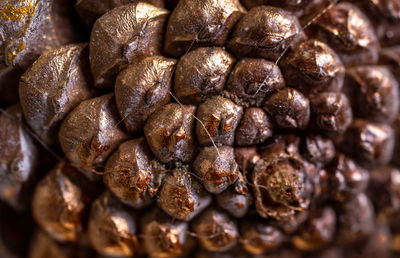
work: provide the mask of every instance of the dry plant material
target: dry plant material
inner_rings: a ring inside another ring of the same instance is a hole
[[[390,123],[394,120],[399,108],[399,85],[395,78],[387,67],[383,66],[358,66],[347,70],[347,78],[346,86],[352,101],[353,101],[352,106],[355,116],[369,119],[378,122]]]
[[[276,61],[287,47],[291,47],[295,45],[306,37],[298,20],[288,12],[283,9],[270,6],[258,6],[260,7],[253,8],[240,19],[234,30],[231,38],[228,44],[229,49],[238,56],[243,57],[257,57],[264,58],[268,60]]]
[[[163,183],[158,196],[158,206],[168,214],[173,217],[185,221],[189,221],[191,220],[205,209],[212,201],[210,194],[207,193],[201,184],[187,167],[181,167],[183,168],[178,168],[172,171],[164,178]]]
[[[24,115],[28,124],[44,143],[52,145],[57,144],[57,135],[61,122],[70,111],[80,103],[91,97],[91,79],[89,71],[88,52],[87,44],[84,43],[68,45],[52,50],[46,52],[38,58],[30,68],[25,72],[21,78],[19,86],[19,95]]]
[[[153,5],[157,7],[164,8],[166,0],[106,0],[102,1],[94,0],[77,0],[75,4],[75,9],[80,16],[81,20],[88,28],[92,27],[96,20],[104,14],[117,7],[129,4],[136,4],[139,2],[144,2]]]
[[[158,108],[166,104],[170,101],[170,96],[172,81],[172,73],[177,60],[165,58],[160,56],[154,56],[146,58],[139,62],[132,64],[119,74],[116,80],[115,89],[115,96],[118,110],[128,131],[138,134],[143,131],[144,123],[153,112]]]
[[[264,105],[264,109],[272,118],[277,126],[284,129],[305,129],[308,125],[310,118],[310,104],[309,99],[305,97],[302,93],[295,89],[291,88],[285,88],[275,93],[267,99]]]
[[[59,131],[59,140],[61,147],[67,158],[73,165],[82,170],[90,177],[96,169],[102,169],[107,158],[118,145],[128,137],[127,133],[121,128],[123,125],[119,123],[119,118],[113,94],[108,94],[81,102],[64,120]]]
[[[199,177],[207,191],[214,194],[219,194],[228,188],[232,184],[237,180],[239,171],[238,170],[238,166],[235,160],[234,155],[234,149],[229,146],[222,146],[217,148],[213,147],[207,147],[203,148],[197,156],[193,164],[194,170]]]
[[[45,232],[58,241],[65,242],[76,242],[83,233],[85,226],[85,221],[91,199],[91,194],[88,180],[74,168],[64,162],[60,162],[57,166],[44,177],[37,185],[33,196],[32,207],[33,216],[35,220]]]
[[[90,64],[95,86],[101,88],[113,88],[117,74],[130,63],[136,62],[145,57],[161,54],[163,37],[162,39],[162,32],[166,23],[168,11],[143,2],[139,2],[126,5],[120,6],[111,10],[99,18],[94,25],[91,33],[89,49],[90,49]]]
[[[0,199],[13,207],[18,209],[23,208],[28,204],[30,191],[29,192],[29,187],[33,182],[39,162],[39,151],[33,140],[22,123],[23,119],[21,108],[18,104],[7,108],[0,116]]]
[[[193,238],[188,234],[189,226],[187,222],[181,221],[176,221],[172,222],[170,217],[163,212],[159,208],[154,208],[144,215],[141,224],[141,230],[144,248],[145,251],[152,257],[174,257],[186,255],[192,248],[194,244]]]
[[[53,1],[49,0],[7,0],[0,3],[0,29],[1,33],[0,40],[1,41],[0,48],[0,90],[6,94],[0,97],[1,100],[14,102],[18,99],[17,94],[19,78],[23,71],[27,68],[44,52],[53,48],[59,47],[65,44],[71,43],[77,40],[77,36],[70,17],[71,13],[71,7],[68,0]]]
[[[194,132],[194,115],[196,108],[195,106],[184,106],[174,103],[170,103],[158,109],[154,114],[150,116],[145,125],[144,132],[146,139],[153,153],[157,159],[164,163],[173,162],[189,162],[193,160],[195,155],[196,143]]]
[[[192,51],[184,55],[177,64],[174,81],[174,92],[179,101],[186,104],[198,104],[209,99],[209,98],[222,92],[224,88],[230,72],[234,64],[235,60],[229,53],[221,48],[211,47],[209,48],[200,48]]]
[[[284,58],[280,63],[285,79],[287,85],[298,89],[302,92],[307,94],[328,91],[340,91],[343,85],[345,73],[345,68],[337,54],[325,43],[315,40],[309,40],[302,43],[290,52],[288,56]]]
[[[331,133],[340,134],[346,131],[350,125],[353,119],[353,115],[350,103],[346,95],[342,93],[332,92],[324,92],[314,95],[311,99],[311,123],[319,132],[324,133]]]
[[[249,58],[245,58],[237,62],[230,75],[226,86],[228,91],[234,94],[240,100],[240,104],[248,106],[261,106],[265,100],[265,98],[285,86],[285,81],[278,66],[271,62],[264,59]]]
[[[114,153],[108,158],[105,168],[105,172],[103,176],[104,183],[113,194],[126,204],[138,209],[149,205],[152,201],[153,196],[157,190],[157,183],[163,170],[157,171],[156,167],[153,164],[153,156],[143,137],[122,143]]]
[[[88,237],[93,248],[99,253],[105,256],[130,257],[139,254],[138,232],[136,219],[133,212],[127,208],[114,196],[110,192],[106,192],[93,202],[88,223]]]
[[[222,1],[206,0],[201,1],[193,0],[181,0],[173,11],[169,19],[165,37],[165,52],[170,55],[175,56],[180,56],[186,53],[188,50],[202,46],[223,46],[227,40],[230,32],[236,23],[245,11],[238,0],[220,0]]]
[[[368,64],[375,64],[378,60],[378,53],[380,46],[372,25],[366,16],[355,6],[347,2],[343,2],[335,5],[315,20],[309,28],[311,35],[322,41],[327,43],[338,54],[345,65]]]
[[[228,214],[212,208],[210,208],[203,213],[199,218],[194,221],[193,227],[194,231],[197,235],[200,243],[203,248],[209,251],[217,251],[219,252],[226,251],[234,247],[238,240],[239,234],[236,222],[229,217]]]
[[[201,146],[209,146],[214,144],[231,145],[234,143],[235,131],[239,123],[243,113],[243,108],[226,98],[219,96],[215,96],[200,104],[197,111],[197,116],[199,120],[196,121],[196,135]]]

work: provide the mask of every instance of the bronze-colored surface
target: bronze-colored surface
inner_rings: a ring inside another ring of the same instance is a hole
[[[254,168],[252,182],[256,208],[259,215],[265,218],[271,217],[281,221],[293,221],[297,211],[301,211],[307,209],[310,203],[310,197],[312,193],[312,186],[304,163],[300,158],[293,155],[289,155],[283,152],[274,152],[265,156],[264,159],[259,160]]]
[[[32,182],[35,176],[36,169],[39,162],[39,152],[30,136],[22,124],[23,118],[20,106],[17,104],[5,110],[8,113],[2,113],[0,116],[0,199],[6,202],[15,208],[24,208],[29,201],[28,196],[24,195],[26,185]]]
[[[343,2],[334,6],[313,22],[313,24],[310,28],[311,33],[320,40],[325,42],[331,46],[340,57],[343,63],[347,66],[365,64],[373,64],[377,62],[378,58],[378,51],[380,46],[371,23],[365,15],[355,6],[349,3]]]
[[[145,57],[161,54],[163,35],[163,30],[167,19],[168,11],[140,1],[139,3],[131,4],[118,7],[105,14],[96,21],[92,30],[89,47],[90,51],[90,63],[94,81],[96,87],[103,88],[113,88],[117,74],[130,63],[136,62]]]
[[[274,61],[280,56],[287,47],[296,45],[300,41],[305,39],[305,35],[298,20],[288,12],[279,8],[268,6],[261,6],[252,9],[240,19],[234,30],[228,45],[229,49],[238,56],[243,57],[259,57]]]
[[[75,4],[75,9],[79,15],[81,19],[86,26],[90,28],[95,22],[99,18],[104,14],[113,9],[120,6],[130,4],[135,4],[139,2],[143,2],[151,4],[157,7],[163,8],[165,4],[165,0],[108,0],[104,0],[100,1],[96,0],[77,0]]]
[[[345,132],[350,125],[353,119],[352,110],[348,98],[343,93],[331,92],[325,92],[314,95],[311,101],[311,122],[316,129],[322,132],[331,133],[341,133]]]
[[[45,0],[5,0],[0,3],[0,71],[0,80],[1,84],[0,88],[2,92],[7,92],[10,96],[5,96],[1,93],[0,100],[14,103],[17,98],[18,81],[20,76],[26,68],[30,66],[42,53],[53,48],[56,48],[68,43],[78,40],[70,19],[71,11],[69,5],[69,0],[61,0],[57,1]]]
[[[158,108],[166,104],[170,101],[170,95],[172,83],[172,73],[177,61],[159,56],[155,56],[146,58],[139,62],[133,64],[129,66],[118,75],[115,86],[115,96],[117,105],[120,115],[124,118],[124,122],[127,130],[136,133],[141,133],[145,122],[152,113]]]
[[[230,75],[226,86],[228,91],[236,95],[240,100],[242,106],[261,106],[265,100],[265,98],[285,86],[285,81],[278,66],[272,62],[262,59],[245,58],[237,62]]]
[[[75,107],[81,102],[90,97],[91,80],[89,71],[88,54],[87,44],[74,44],[61,47],[44,53],[24,74],[21,78],[19,88],[19,95],[25,119],[29,125],[44,143],[53,145],[57,144],[57,134],[60,125],[65,116]]]
[[[248,252],[255,255],[261,254],[272,251],[276,249],[281,245],[284,240],[284,236],[282,232],[279,228],[273,226],[266,222],[255,221],[255,224],[252,220],[244,221],[241,227],[243,233],[241,234],[244,249]]]
[[[248,147],[236,147],[235,150],[235,159],[239,166],[239,167],[243,173],[251,172],[253,168],[257,162],[260,158],[258,151],[256,146],[250,146]]]
[[[179,168],[170,172],[164,179],[163,184],[159,193],[158,206],[171,216],[178,219],[186,221],[190,221],[207,207],[212,201],[211,197],[204,189],[200,182],[198,182],[196,178],[190,174],[191,172],[186,168]]]
[[[352,106],[355,116],[366,118],[373,121],[389,123],[393,121],[399,109],[399,84],[388,68],[384,66],[359,66],[347,70],[348,79],[346,86],[350,92],[353,101]]]
[[[270,137],[272,136],[273,132],[273,124],[271,120],[265,112],[260,108],[248,108],[244,114],[241,121],[238,126],[236,132],[236,144],[240,146],[246,146],[250,145],[259,144],[266,141]]]
[[[154,114],[150,116],[145,125],[144,132],[146,139],[155,157],[162,162],[167,163],[172,161],[189,162],[194,159],[196,143],[194,132],[194,115],[196,108],[195,106],[181,106],[175,103],[170,103],[158,109]]]
[[[37,232],[33,236],[30,245],[29,258],[43,258],[47,257],[68,258],[72,257],[77,258],[82,258],[89,257],[94,254],[92,250],[87,242],[86,236],[81,239],[78,243],[69,243],[67,244],[58,242],[53,239],[47,234],[41,230],[37,230]]]
[[[95,169],[102,167],[106,159],[121,142],[128,138],[128,136],[123,129],[123,125],[119,123],[119,118],[113,94],[108,94],[81,102],[64,120],[59,131],[59,140],[61,147],[67,158],[73,165],[81,169],[90,177]]]
[[[176,6],[169,19],[165,37],[165,52],[173,56],[182,56],[187,50],[203,46],[223,46],[228,38],[229,34],[236,23],[245,11],[238,0],[219,0],[221,1],[207,0],[200,1],[194,0],[181,0]]]
[[[368,171],[362,167],[353,160],[344,154],[338,153],[336,156],[327,168],[329,179],[329,191],[332,199],[339,201],[343,201],[351,198],[360,193],[365,191],[367,187],[370,177]]]
[[[234,64],[235,60],[232,55],[223,49],[214,47],[215,48],[200,48],[190,52],[183,56],[178,62],[175,74],[174,83],[174,92],[176,96],[182,103],[191,104],[198,104],[210,98],[211,96],[219,94],[224,88],[230,72]]]
[[[308,125],[310,118],[310,104],[308,99],[299,91],[295,89],[291,88],[285,88],[270,96],[266,101],[264,105],[264,109],[270,116],[275,122],[278,127],[286,129],[305,129]]]
[[[230,100],[220,96],[215,96],[199,105],[197,112],[197,116],[200,121],[196,121],[196,134],[201,146],[210,146],[213,142],[225,145],[233,145],[234,141],[234,133],[239,123],[243,113],[243,109],[241,106],[237,105]]]
[[[192,249],[194,242],[191,236],[188,234],[189,226],[187,222],[179,221],[171,221],[171,218],[162,211],[155,207],[143,216],[141,226],[141,232],[143,236],[143,244],[144,250],[148,253],[150,257],[166,258],[167,257],[181,257],[188,254],[188,252]]]
[[[239,234],[236,222],[229,217],[228,214],[212,208],[211,208],[202,213],[200,217],[195,220],[193,226],[194,231],[197,235],[200,243],[203,248],[209,251],[217,251],[219,252],[226,251],[234,247],[238,240]]]
[[[338,234],[337,239],[348,245],[356,243],[366,239],[369,236],[375,234],[374,211],[372,204],[364,193],[361,193],[353,198],[345,202],[339,212],[337,220],[337,230]]]
[[[139,255],[138,231],[136,222],[133,211],[128,209],[114,196],[110,192],[106,192],[97,199],[92,205],[88,226],[88,234],[91,245],[98,253],[105,256],[128,257]]]
[[[310,212],[308,220],[301,226],[297,234],[292,238],[292,242],[298,250],[311,251],[321,249],[325,247],[329,243],[333,240],[335,232],[336,226],[336,215],[334,210],[330,207],[324,207]]]
[[[33,217],[43,230],[49,234],[53,238],[62,242],[76,242],[84,230],[85,224],[85,216],[89,208],[90,198],[87,179],[74,168],[61,161],[57,166],[44,177],[37,185],[33,196],[32,207]]]
[[[0,58],[2,63],[8,66],[13,66],[26,68],[44,51],[64,44],[73,40],[73,33],[70,21],[68,15],[68,1],[64,0],[59,1],[39,0],[7,0],[0,3],[0,27],[2,38],[1,51]]]
[[[287,85],[298,89],[305,93],[313,93],[327,91],[340,91],[343,85],[345,72],[345,68],[342,63],[339,57],[329,46],[322,42],[315,40],[309,40],[302,43],[292,51],[280,63],[285,79]]]
[[[132,140],[122,143],[114,153],[110,157],[107,161],[103,178],[105,184],[111,192],[127,204],[137,208],[145,207],[151,203],[151,195],[149,191],[156,173],[161,173],[154,170],[151,164],[153,157],[150,150],[147,145],[144,138],[137,138],[139,139]]]
[[[214,194],[219,194],[226,189],[237,180],[239,171],[239,167],[235,160],[234,153],[234,149],[229,146],[222,146],[216,148],[212,146],[210,147],[204,147],[197,156],[193,164],[194,170],[199,177],[207,191],[208,191]]]
[[[246,181],[245,175],[239,174],[238,178],[235,183],[226,190],[217,196],[216,199],[219,206],[226,211],[232,216],[236,218],[243,218],[250,210],[253,203],[253,199],[252,194],[250,190]]]
[[[315,134],[310,134],[304,137],[301,144],[301,153],[303,157],[312,163],[321,166],[321,167],[330,163],[331,160],[335,157],[336,151],[334,143],[330,138],[319,135],[314,133]]]
[[[360,164],[368,167],[371,166],[386,164],[391,160],[393,153],[395,143],[393,130],[390,126],[386,124],[373,122],[361,119],[355,119],[346,132],[342,146],[343,151],[353,156]]]

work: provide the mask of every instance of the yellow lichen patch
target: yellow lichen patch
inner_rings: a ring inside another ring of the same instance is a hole
[[[18,54],[19,53],[25,48],[25,43],[23,40],[18,46],[18,48],[13,51],[9,52],[8,54],[8,58],[11,62],[12,64],[15,58]]]
[[[23,33],[24,35],[27,31],[32,21],[32,19],[35,13],[37,5],[33,5],[31,2],[30,4],[24,7],[19,8],[15,8],[15,7],[9,4],[8,4],[2,9],[0,9],[0,19],[7,20],[15,21],[24,19],[24,15],[28,15],[28,22],[24,25],[21,26],[24,27]],[[15,58],[21,51],[25,49],[25,43],[26,42],[22,41],[15,50],[9,52],[8,55],[8,60],[12,63],[13,63]]]
[[[8,4],[2,9],[0,9],[0,19],[6,20],[10,20],[14,21],[18,20],[22,20],[24,15],[27,14],[32,17],[36,7],[34,5],[30,4],[27,6],[19,8],[16,8],[9,4]]]

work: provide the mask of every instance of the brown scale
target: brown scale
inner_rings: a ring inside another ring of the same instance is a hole
[[[89,87],[91,86],[92,82],[89,71],[88,53],[88,47],[86,43],[80,44],[73,44],[61,47],[47,52],[40,56],[28,70],[22,75],[19,86],[19,95],[24,115],[28,124],[44,143],[55,146],[57,143],[57,133],[62,121],[68,113],[74,109],[78,104],[92,96],[92,91]]]
[[[241,121],[237,128],[235,137],[237,145],[241,146],[245,146],[263,143],[270,137],[272,136],[273,132],[273,124],[271,120],[267,114],[260,108],[248,108],[245,112]]]
[[[308,172],[304,162],[295,154],[292,155],[277,151],[274,151],[268,154],[264,154],[263,158],[258,161],[254,169],[252,177],[253,189],[256,208],[259,215],[265,218],[273,218],[280,221],[291,221],[296,215],[297,211],[301,211],[307,209],[310,203],[310,198],[312,194],[312,183],[308,177]]]
[[[130,65],[117,76],[115,87],[115,97],[119,113],[123,120],[127,130],[134,133],[139,134],[143,131],[144,124],[151,114],[158,108],[170,102],[170,94],[172,83],[172,74],[176,64],[176,60],[166,58],[159,56],[147,57],[140,62],[136,62]]]
[[[323,208],[316,210],[311,211],[306,222],[302,225],[300,227],[299,231],[292,238],[292,243],[300,250],[309,251],[318,250],[323,248],[329,244],[334,238],[335,231],[336,225],[336,215],[334,210],[330,207],[323,207]]]
[[[171,218],[158,208],[154,208],[144,215],[141,221],[141,236],[145,251],[152,257],[174,257],[186,255],[192,250],[194,244],[194,240],[188,233],[189,226],[187,222],[181,221],[171,221]]]
[[[239,238],[239,234],[237,226],[235,221],[230,218],[226,213],[220,211],[213,208],[210,208],[204,212],[194,221],[192,226],[194,231],[197,235],[200,243],[203,248],[209,251],[216,251],[220,252],[228,250],[235,246]]]
[[[155,157],[160,161],[164,163],[175,162],[181,162],[186,163],[191,161],[194,159],[196,144],[194,132],[194,118],[193,116],[196,110],[196,106],[182,106],[175,103],[171,103],[161,107],[149,117],[144,127],[144,132],[147,142]]]
[[[302,138],[300,147],[302,156],[309,161],[317,165],[323,166],[329,163],[334,157],[336,152],[334,144],[332,140],[326,137],[321,136],[317,134],[310,134]]]
[[[285,81],[278,66],[272,62],[263,59],[249,58],[244,58],[237,62],[230,75],[226,87],[229,92],[231,92],[240,99],[242,105],[251,106],[261,106],[265,100],[265,98],[285,86]]]
[[[198,120],[196,124],[196,132],[197,138],[201,146],[209,146],[213,144],[233,145],[234,141],[234,134],[242,116],[243,110],[241,106],[237,105],[230,100],[220,96],[215,96],[200,104],[197,110],[197,114]],[[210,133],[215,136],[210,137]]]
[[[218,205],[225,210],[232,216],[236,218],[243,218],[247,214],[250,209],[253,202],[253,198],[249,188],[248,189],[248,184],[245,176],[240,173],[235,183],[216,197]]]
[[[378,51],[381,48],[373,28],[367,17],[355,6],[347,2],[341,2],[330,8],[320,16],[312,22],[311,26],[308,27],[307,34],[320,40],[328,44],[340,57],[344,65],[349,66],[364,64],[375,64],[378,60]]]
[[[387,67],[383,66],[358,66],[353,68],[347,69],[346,88],[345,90],[349,93],[349,97],[352,101],[352,107],[355,116],[378,122],[390,123],[394,120],[396,115],[399,110],[399,85],[395,78]]]
[[[345,69],[338,55],[326,44],[317,40],[308,40],[301,43],[286,56],[282,60],[280,64],[286,83],[289,87],[293,87],[300,90],[302,93],[307,94],[328,91],[339,91],[342,89],[345,73]]]
[[[172,171],[164,178],[162,186],[158,195],[158,206],[168,214],[173,217],[182,220],[187,221],[191,220],[205,209],[211,202],[211,197],[205,190],[201,184],[190,172],[187,167],[179,168]]]
[[[64,162],[60,162],[57,166],[44,177],[36,186],[33,197],[32,204],[32,209],[33,217],[43,230],[49,234],[53,238],[62,242],[76,242],[84,231],[85,225],[85,219],[88,211],[89,205],[96,191],[86,178],[74,168]]]
[[[128,134],[123,130],[122,126],[117,119],[119,119],[117,110],[114,98],[114,94],[108,94],[81,102],[63,121],[58,136],[61,147],[68,160],[75,166],[83,171],[87,176],[92,177],[92,168],[103,167],[107,158],[116,147],[122,142],[128,138]]]
[[[311,126],[315,128],[319,133],[332,134],[341,134],[345,132],[350,125],[353,119],[353,115],[350,102],[345,94],[338,92],[325,92],[314,95],[311,99]]]
[[[245,10],[238,0],[223,0],[219,1],[207,0],[202,1],[192,0],[181,0],[171,14],[166,28],[165,41],[165,52],[170,55],[175,56],[180,56],[192,49],[203,46],[223,46],[228,38],[229,34],[238,20],[243,14]]]
[[[351,2],[356,5],[367,15],[373,26],[377,37],[380,41],[383,46],[390,46],[394,44],[398,44],[400,39],[400,31],[399,27],[400,23],[400,5],[399,1],[395,0],[377,0],[363,1],[351,0]]]
[[[330,199],[331,198],[338,201],[343,201],[365,191],[367,187],[370,177],[368,171],[355,162],[354,160],[341,153],[337,153],[336,157],[332,161],[326,168],[328,175],[329,185],[329,189],[331,193]]]
[[[383,165],[389,163],[392,158],[395,142],[393,129],[389,125],[362,119],[355,119],[345,134],[343,142],[340,144],[343,151],[351,155],[358,160],[360,164],[367,166]]]
[[[194,171],[199,177],[207,191],[208,191],[214,194],[219,194],[223,191],[227,189],[230,185],[234,183],[238,177],[238,166],[234,158],[234,149],[229,146],[222,146],[217,148],[211,147],[206,147],[201,150],[197,156],[193,164]]]
[[[242,155],[243,153],[246,154],[247,150],[251,153],[253,153],[250,157],[248,156],[244,155],[243,160],[244,158],[245,162],[241,163],[243,167],[249,167],[253,166],[256,161],[257,157],[257,150],[253,150],[251,149],[255,146],[247,148],[243,148]],[[291,257],[289,256],[295,257],[299,256],[300,252],[292,250],[294,249],[292,248],[287,248],[285,245],[284,247],[276,252],[275,252],[271,255],[276,255],[279,257],[287,257],[285,256]],[[225,255],[228,257],[239,257],[243,256],[245,257],[249,255],[245,253],[242,248],[238,247],[235,247],[226,252],[224,252],[220,255]],[[232,130],[236,130],[234,126],[230,127],[233,123],[227,123],[226,127],[221,126],[222,127],[217,129],[223,130],[225,127],[228,131]],[[197,237],[197,239],[201,239],[203,236],[195,233],[193,234],[189,232],[187,233]],[[217,256],[220,254],[213,252],[209,252],[211,253],[206,253],[212,257]],[[286,151],[290,154],[292,154],[291,150],[289,149],[292,147],[288,147],[284,150]],[[190,204],[188,207],[189,210],[194,210],[192,209],[196,207],[190,207]],[[165,200],[169,199],[166,197],[169,195],[165,195],[164,201]],[[286,234],[289,234],[289,231],[284,230]],[[182,137],[178,133],[177,138],[178,138]],[[189,175],[193,175],[190,172],[186,171]],[[167,131],[166,136],[170,136],[170,135]],[[108,174],[108,170],[103,173]],[[199,123],[199,127],[203,124]],[[99,146],[99,150],[103,147]],[[264,147],[260,146],[258,146],[262,149]],[[255,185],[256,187],[260,187],[259,185]],[[193,118],[196,119],[196,118],[193,114]],[[211,143],[213,144],[214,143],[211,139]],[[291,142],[293,139],[287,141]],[[168,244],[166,244],[166,246],[171,246]],[[385,244],[384,250],[386,248],[387,248]],[[170,95],[174,96],[173,95],[172,92]],[[239,105],[239,102],[235,103]],[[220,130],[216,130],[217,133]],[[296,146],[296,143],[292,144]],[[266,154],[264,153],[264,158]],[[170,235],[167,234],[169,238]],[[173,164],[176,165],[180,165],[178,164]],[[304,166],[308,166],[307,164]],[[295,226],[296,228],[299,226]],[[214,128],[216,128],[215,125]],[[154,255],[157,256],[157,254]],[[207,144],[210,145],[212,144]],[[215,243],[210,243],[213,244]],[[336,248],[331,248],[334,249]]]
[[[108,12],[97,20],[93,27],[91,34],[89,47],[90,51],[90,64],[95,86],[99,88],[113,89],[114,85],[115,79],[119,72],[130,63],[136,62],[145,57],[161,54],[162,44],[162,31],[166,23],[169,11],[146,3],[140,2],[117,7]]]
[[[112,9],[120,6],[129,4],[138,3],[138,0],[107,0],[103,1],[91,0],[78,0],[75,4],[75,9],[79,15],[82,22],[89,28],[91,28],[97,19]],[[153,5],[157,7],[164,8],[167,1],[163,0],[143,0],[140,2],[145,2]]]
[[[285,88],[270,96],[267,100],[264,105],[264,109],[270,116],[274,121],[277,127],[284,129],[305,129],[308,125],[310,118],[310,104],[308,99],[302,93],[295,89],[291,88]]]
[[[29,196],[32,191],[32,187],[37,176],[37,169],[38,169],[40,153],[27,128],[22,124],[23,118],[22,111],[20,105],[16,104],[6,109],[0,116],[0,199],[6,202],[16,209],[24,209],[29,203]]]
[[[105,168],[105,172],[103,176],[103,181],[110,191],[127,204],[139,209],[149,205],[152,201],[153,193],[158,187],[157,183],[158,177],[162,177],[162,171],[158,172],[152,163],[153,157],[149,148],[146,143],[144,137],[127,141],[121,144],[115,152],[108,159]]]
[[[261,221],[256,221],[255,223],[250,219],[244,220],[241,224],[241,237],[240,241],[244,249],[248,252],[255,255],[261,254],[273,251],[279,248],[285,239],[283,232],[278,228],[272,225],[267,222]]]
[[[0,96],[0,100],[11,103],[15,103],[18,99],[17,91],[19,78],[26,68],[30,66],[41,54],[50,49],[59,47],[63,45],[77,41],[78,37],[70,17],[72,13],[72,9],[68,0],[55,1],[45,0],[7,0],[0,3],[1,42],[0,67],[0,89],[3,94]]]
[[[130,209],[126,207],[114,196],[110,192],[106,192],[93,202],[88,223],[88,236],[92,247],[100,254],[107,256],[112,256],[127,257],[136,255],[140,252],[138,238],[137,234],[138,232],[135,215]]]
[[[209,98],[222,92],[231,70],[235,62],[233,56],[222,48],[212,47],[203,47],[189,52],[182,56],[177,65],[174,77],[174,83],[173,87],[176,98],[181,102],[185,104],[198,104],[209,99]]]
[[[301,26],[298,20],[288,12],[280,8],[268,6],[260,6],[252,9],[239,20],[228,43],[228,48],[236,55],[240,57],[255,57],[264,58],[268,60],[274,61],[278,60],[281,55],[288,47],[292,47],[306,38]]]

